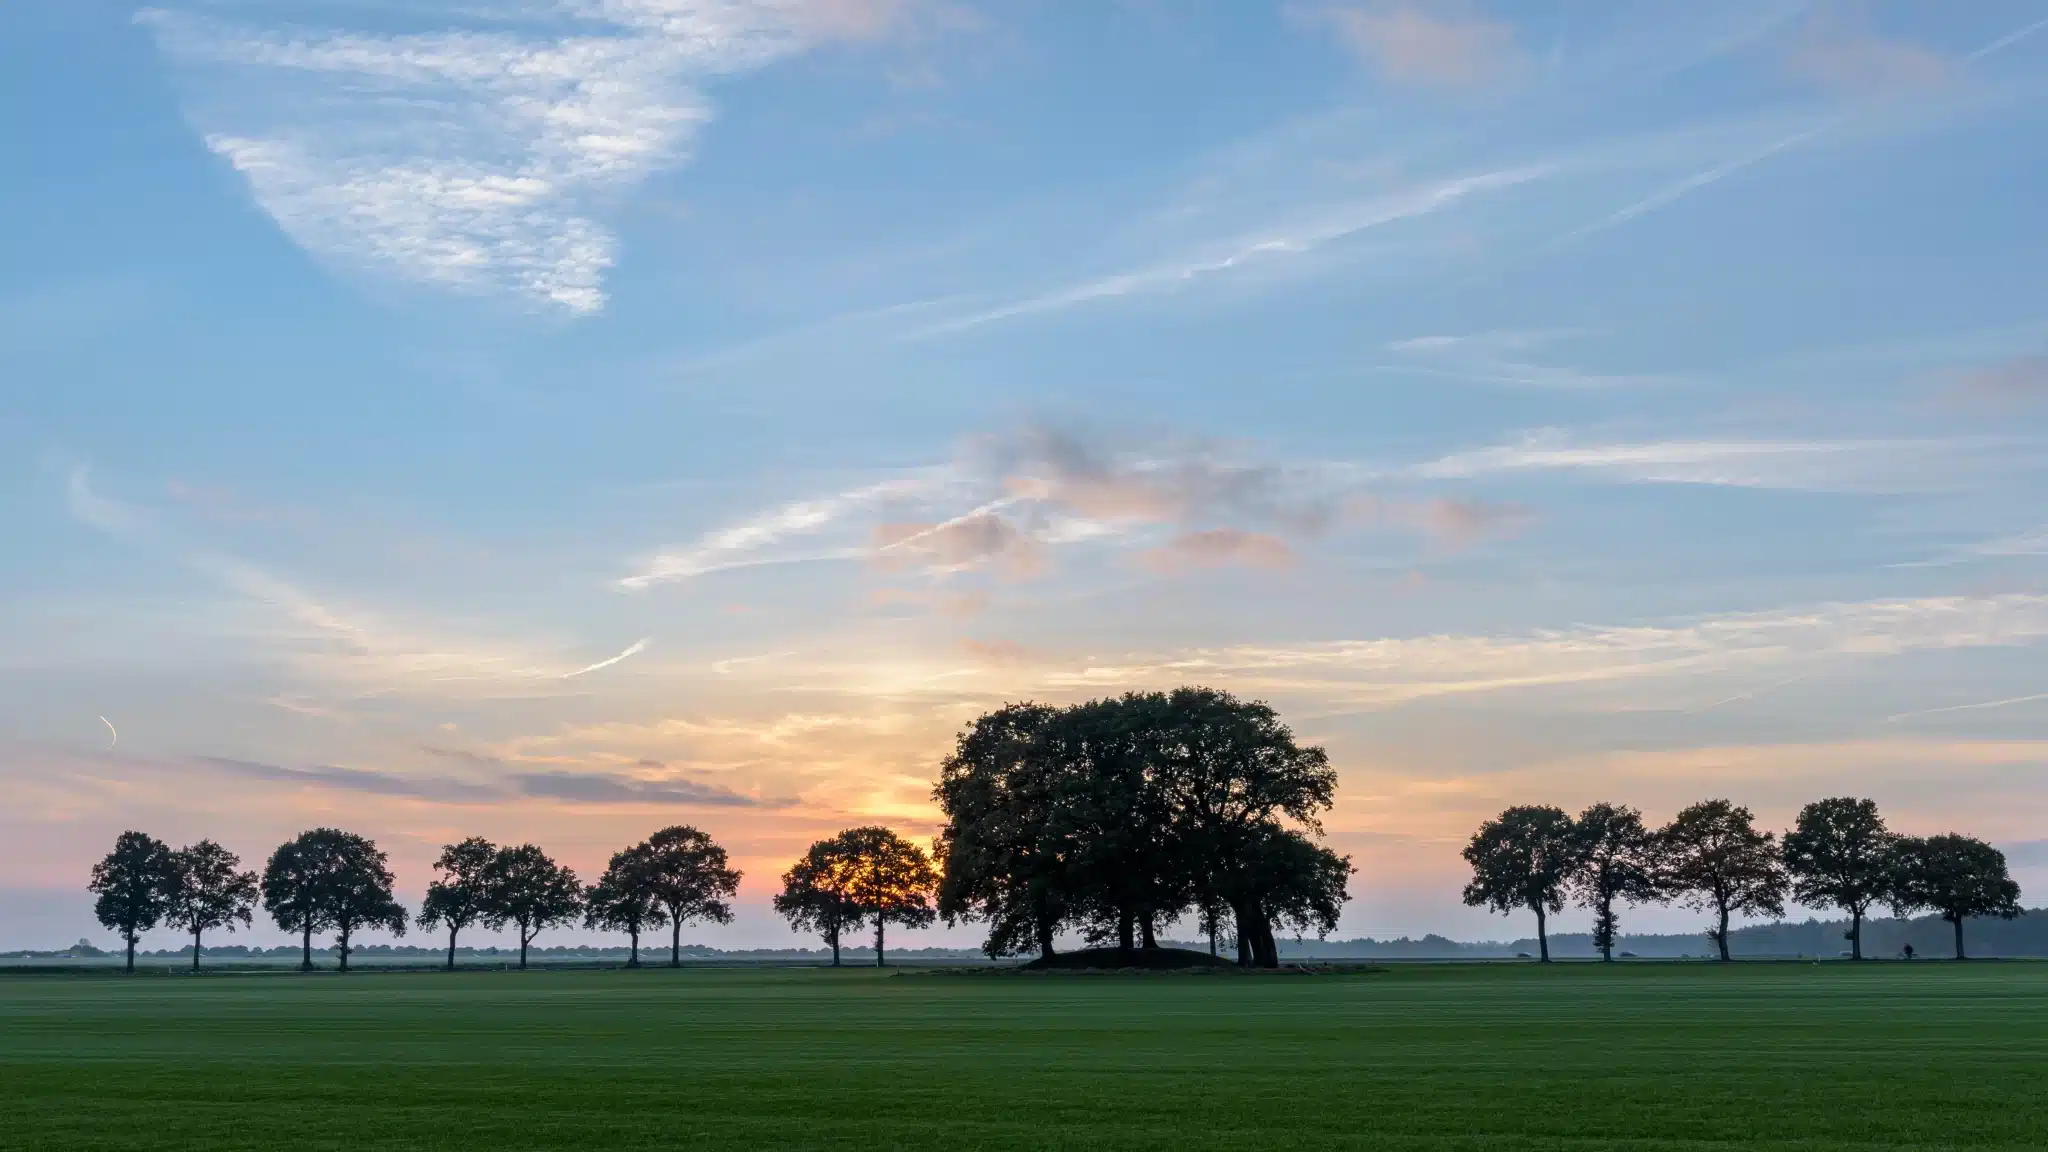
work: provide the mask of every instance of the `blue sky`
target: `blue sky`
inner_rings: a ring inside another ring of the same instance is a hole
[[[0,552],[0,946],[46,943],[88,931],[83,872],[122,827],[223,840],[252,860],[311,822],[376,835],[415,892],[439,843],[469,833],[539,841],[583,869],[663,823],[695,822],[728,843],[750,873],[740,921],[707,941],[786,940],[764,906],[775,875],[812,837],[861,821],[930,834],[929,781],[953,731],[989,705],[1200,681],[1272,700],[1343,772],[1332,838],[1361,865],[1345,933],[1503,935],[1527,929],[1456,906],[1462,837],[1506,803],[1630,801],[1659,821],[1690,800],[1728,794],[1782,827],[1808,798],[1873,795],[1905,831],[1968,830],[2006,846],[2033,902],[2048,882],[2046,416],[2048,16],[2037,3],[998,3],[986,0],[172,0],[159,6],[28,0],[0,11],[0,509],[10,546]],[[1676,929],[1697,916],[1651,909],[1635,922]]]

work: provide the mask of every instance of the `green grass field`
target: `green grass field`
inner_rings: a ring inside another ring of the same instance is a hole
[[[959,1149],[998,1148],[1808,1148],[2048,1148],[2048,964],[1786,964],[1404,966],[1350,976],[1029,976],[767,970],[171,977],[19,976],[0,978],[0,1147],[84,1149],[738,1148]]]

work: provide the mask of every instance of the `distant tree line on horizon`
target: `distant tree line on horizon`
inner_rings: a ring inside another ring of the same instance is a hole
[[[1788,894],[1808,907],[1833,907],[1847,914],[1851,959],[1863,959],[1864,921],[1874,906],[1889,905],[1900,920],[1923,909],[1952,925],[1955,959],[1966,959],[1963,924],[1972,917],[2013,918],[2021,914],[2019,891],[2002,852],[1984,841],[1958,834],[1912,837],[1891,832],[1872,800],[1838,796],[1807,804],[1783,837],[1758,829],[1752,811],[1723,798],[1701,801],[1682,810],[1662,829],[1650,829],[1637,809],[1609,803],[1592,804],[1575,818],[1555,806],[1513,806],[1482,825],[1462,852],[1473,873],[1463,893],[1464,903],[1504,913],[1525,909],[1535,914],[1540,960],[1550,960],[1546,917],[1572,900],[1594,913],[1593,944],[1604,960],[1612,960],[1618,937],[1617,904],[1680,903],[1716,916],[1706,933],[1722,961],[1730,960],[1730,920],[1737,915],[1783,917]]]
[[[356,932],[377,927],[402,937],[409,927],[446,931],[445,963],[453,969],[461,931],[474,927],[516,930],[519,968],[526,968],[531,943],[545,930],[580,922],[589,929],[624,932],[629,938],[629,966],[638,967],[641,934],[668,926],[671,966],[681,966],[681,926],[693,922],[729,923],[740,877],[723,848],[697,828],[673,825],[613,855],[600,879],[588,885],[536,845],[499,846],[477,836],[444,847],[418,913],[410,914],[396,899],[387,855],[366,837],[332,828],[314,828],[277,847],[260,874],[241,870],[238,856],[209,839],[178,851],[142,832],[125,831],[91,875],[97,918],[123,938],[126,969],[132,972],[139,935],[164,924],[191,933],[193,968],[199,967],[204,932],[249,925],[259,905],[280,928],[300,935],[301,969],[313,968],[313,935],[332,932],[341,970],[347,971]],[[796,926],[823,930],[839,964],[839,932],[873,923],[877,963],[883,963],[884,924],[930,924],[937,875],[923,851],[886,828],[864,826],[818,843],[790,874],[774,905]]]
[[[1337,925],[1353,866],[1322,845],[1320,817],[1334,802],[1335,775],[1322,748],[1300,746],[1268,705],[1191,687],[1058,707],[1017,703],[978,717],[960,736],[933,793],[946,819],[931,854],[885,827],[857,827],[816,843],[785,873],[773,907],[794,927],[821,935],[837,963],[847,934],[871,927],[877,963],[884,963],[886,927],[986,922],[986,955],[1054,954],[1056,938],[1069,931],[1124,953],[1157,948],[1165,927],[1192,915],[1214,954],[1221,938],[1233,940],[1241,965],[1277,966],[1276,927],[1324,935]],[[139,934],[166,923],[191,934],[196,968],[204,933],[250,924],[258,904],[280,928],[300,935],[302,968],[312,968],[314,934],[331,932],[344,970],[356,935],[365,928],[446,930],[446,963],[452,968],[462,930],[515,928],[522,968],[531,942],[544,930],[573,923],[627,934],[635,967],[642,932],[670,928],[670,964],[680,964],[680,928],[693,921],[728,923],[740,876],[718,844],[698,829],[675,825],[613,855],[600,879],[588,886],[535,845],[500,846],[478,837],[445,846],[419,912],[411,914],[395,899],[387,855],[366,837],[332,828],[315,828],[276,848],[259,876],[213,840],[177,850],[141,832],[125,832],[91,876],[98,918],[123,938],[130,971]]]
[[[1322,748],[1300,745],[1270,706],[1207,688],[1185,688],[1054,706],[1020,702],[971,721],[942,762],[933,798],[946,819],[929,853],[884,826],[856,827],[815,843],[785,874],[772,906],[794,928],[819,934],[837,966],[847,934],[871,928],[877,965],[884,963],[887,925],[986,924],[985,955],[1053,957],[1065,933],[1125,956],[1156,949],[1169,926],[1190,918],[1213,956],[1226,938],[1244,967],[1278,966],[1277,929],[1324,938],[1337,926],[1354,867],[1323,844],[1322,815],[1333,807],[1337,776]],[[1751,811],[1720,798],[1691,805],[1658,830],[1627,805],[1594,804],[1575,818],[1553,806],[1513,806],[1480,827],[1462,853],[1472,869],[1465,904],[1535,914],[1539,956],[1549,960],[1548,917],[1573,900],[1594,912],[1594,946],[1611,960],[1619,937],[1618,905],[1676,901],[1716,915],[1707,935],[1727,961],[1732,917],[1783,914],[1788,894],[1810,907],[1838,907],[1848,914],[1851,956],[1863,958],[1863,920],[1880,903],[1901,917],[1925,908],[1953,925],[1955,956],[1963,958],[1966,919],[2017,916],[2019,891],[1996,847],[1959,834],[1915,838],[1890,832],[1872,800],[1836,797],[1807,805],[1783,839],[1757,828]],[[692,922],[729,923],[741,875],[720,845],[699,829],[677,824],[617,853],[589,886],[536,845],[499,846],[476,836],[445,846],[417,914],[398,904],[386,854],[367,838],[333,828],[313,828],[275,849],[259,876],[211,839],[177,850],[142,832],[124,832],[89,881],[99,922],[121,934],[132,971],[137,937],[162,923],[190,934],[196,969],[204,933],[251,924],[257,906],[301,941],[302,968],[312,968],[313,935],[331,932],[344,971],[355,934],[366,928],[446,930],[446,965],[453,967],[461,931],[516,929],[520,967],[542,931],[576,923],[629,936],[629,965],[638,966],[641,934],[668,927],[671,966],[681,965],[681,927]]]

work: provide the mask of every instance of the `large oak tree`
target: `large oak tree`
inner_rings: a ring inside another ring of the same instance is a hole
[[[1891,888],[1895,836],[1889,831],[1873,800],[1838,796],[1809,803],[1802,808],[1793,827],[1782,839],[1782,850],[1794,898],[1808,906],[1832,905],[1848,913],[1851,923],[1846,935],[1851,947],[1851,959],[1862,960],[1862,924],[1870,907],[1885,899]]]
[[[93,867],[88,889],[96,896],[95,915],[101,924],[119,933],[125,945],[125,971],[133,973],[136,945],[140,934],[157,926],[172,906],[177,887],[176,866],[171,849],[163,841],[133,830],[121,832],[112,851]]]
[[[260,893],[257,874],[241,870],[239,856],[212,840],[204,840],[173,853],[175,882],[166,920],[191,934],[193,945],[193,970],[199,970],[203,931],[220,928],[233,932],[236,924],[249,925]]]
[[[626,932],[630,941],[628,968],[640,967],[639,948],[641,932],[666,923],[666,915],[653,888],[651,863],[652,851],[645,843],[614,853],[602,877],[585,891],[585,927],[596,930]]]
[[[1547,943],[1547,914],[1563,910],[1565,887],[1578,870],[1580,850],[1574,823],[1565,811],[1552,806],[1515,806],[1481,825],[1462,853],[1474,873],[1463,891],[1463,903],[1504,913],[1526,908],[1536,916],[1540,961],[1550,961]]]
[[[1964,923],[1971,917],[2014,918],[2021,914],[2019,885],[2009,875],[2006,858],[2000,850],[1981,840],[1957,833],[1900,840],[1892,857],[1892,902],[1900,909],[1926,908],[1934,911],[1953,926],[1955,959],[1965,960]]]
[[[1575,819],[1578,865],[1568,884],[1581,904],[1594,912],[1593,941],[1604,961],[1611,961],[1619,939],[1616,901],[1645,904],[1664,897],[1658,874],[1655,835],[1645,826],[1639,810],[1623,805],[1595,802]]]
[[[267,864],[262,878],[263,905],[281,928],[298,931],[302,938],[302,970],[312,970],[311,937],[317,931],[332,929],[337,937],[336,948],[342,972],[348,970],[353,934],[367,927],[381,927],[402,936],[407,928],[407,914],[395,899],[387,855],[366,837],[331,828],[316,828],[277,848]]]
[[[726,851],[703,832],[688,826],[671,826],[655,833],[641,845],[645,868],[644,879],[649,893],[664,910],[671,929],[671,967],[680,967],[680,932],[683,925],[696,919],[726,924],[732,920],[731,902],[742,874],[730,866]]]
[[[583,909],[583,889],[573,870],[554,861],[536,844],[503,847],[495,854],[486,871],[485,924],[495,929],[511,923],[519,936],[519,968],[527,968],[529,945],[540,932],[551,926],[573,923]]]
[[[1773,834],[1757,830],[1752,811],[1721,798],[1695,803],[1680,812],[1659,834],[1661,868],[1667,887],[1694,909],[1715,911],[1718,926],[1708,931],[1722,961],[1730,961],[1729,928],[1733,914],[1783,916],[1788,878]]]
[[[445,925],[448,932],[445,965],[448,971],[454,971],[459,931],[486,919],[490,899],[489,872],[499,849],[483,837],[471,837],[445,847],[432,866],[439,875],[428,887],[416,922],[420,928],[431,929]]]

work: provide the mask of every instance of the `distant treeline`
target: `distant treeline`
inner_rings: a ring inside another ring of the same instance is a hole
[[[1538,940],[1463,942],[1432,933],[1419,938],[1361,938],[1282,942],[1282,956],[1292,959],[1499,959],[1537,955]],[[1847,919],[1809,920],[1737,927],[1729,935],[1733,957],[1847,957]],[[2033,909],[2013,919],[1973,918],[1967,921],[1974,955],[2007,958],[2048,957],[2048,909]],[[1898,958],[1909,943],[1917,956],[1940,956],[1949,944],[1953,927],[1936,914],[1901,921],[1884,919],[1867,922],[1863,928],[1866,956]],[[1616,956],[1663,959],[1711,957],[1718,953],[1709,933],[1627,935],[1619,938]],[[1552,956],[1588,960],[1601,954],[1591,933],[1562,933],[1548,937]]]

